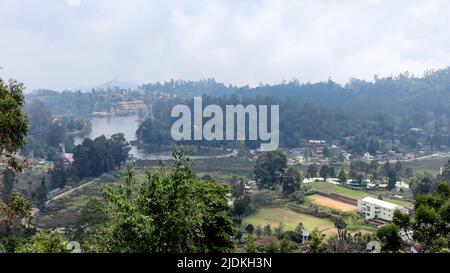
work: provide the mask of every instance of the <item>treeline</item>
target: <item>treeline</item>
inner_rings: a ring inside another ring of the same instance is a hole
[[[21,150],[21,154],[25,156],[33,156],[37,158],[41,158],[56,161],[58,158],[58,153],[62,152],[64,147],[65,152],[71,152],[74,146],[74,138],[67,135],[70,132],[83,130],[87,123],[82,119],[71,115],[55,118],[53,114],[45,104],[39,101],[34,101],[31,103],[25,105],[25,110],[28,116],[29,126],[29,131],[25,140],[25,145]]]
[[[44,90],[27,95],[27,101],[41,100],[54,114],[72,113],[76,115],[87,115],[95,111],[108,111],[114,103],[123,100],[143,99],[147,104],[153,104],[155,117],[152,124],[146,123],[140,134],[142,142],[168,143],[168,129],[171,123],[170,116],[170,107],[176,103],[185,102],[189,103],[193,96],[204,95],[204,104],[280,104],[280,127],[282,145],[288,147],[298,146],[306,139],[340,140],[349,149],[360,155],[369,150],[373,154],[376,149],[401,151],[424,148],[435,150],[446,149],[450,144],[450,67],[442,70],[426,72],[423,77],[415,77],[406,72],[395,77],[380,78],[375,76],[373,81],[353,79],[343,86],[332,81],[302,84],[297,81],[285,82],[281,84],[237,87],[224,85],[212,79],[197,81],[172,80],[167,82],[142,85],[140,90],[98,90],[88,93],[66,91],[61,93]],[[177,95],[177,99],[161,99],[156,94],[162,93]],[[209,143],[208,145],[223,146],[223,143]],[[251,146],[255,146],[259,143],[247,143]]]
[[[226,105],[247,104],[264,105],[280,105],[280,144],[285,147],[298,147],[310,139],[326,140],[330,143],[339,144],[352,153],[362,155],[367,151],[373,155],[378,151],[386,152],[392,150],[399,152],[423,148],[440,149],[450,145],[450,134],[447,129],[450,125],[446,115],[438,117],[432,115],[422,116],[413,114],[406,116],[399,116],[380,109],[373,113],[369,111],[361,112],[356,111],[352,108],[337,109],[339,108],[326,107],[319,103],[303,103],[293,100],[259,96],[255,97],[232,95],[218,97],[203,96],[203,105],[213,104],[220,105],[224,110]],[[159,100],[153,107],[153,118],[142,123],[137,131],[137,138],[141,143],[162,145],[171,143],[170,127],[177,118],[171,118],[171,108],[177,104],[185,104],[193,108],[193,100],[167,100]],[[197,144],[205,146],[222,146],[230,145],[229,141],[185,141],[181,144]],[[260,147],[258,141],[247,141],[246,145],[250,148]],[[411,130],[411,128],[422,128],[419,130]],[[204,118],[204,123],[209,119]]]
[[[104,136],[100,136],[92,140],[89,138],[85,138],[83,142],[75,147],[73,153],[74,162],[71,166],[60,162],[56,164],[54,168],[49,171],[50,181],[58,187],[63,187],[67,182],[72,180],[76,181],[88,177],[95,177],[107,172],[109,172],[119,167],[125,163],[128,158],[128,154],[130,150],[130,146],[122,133],[112,135],[109,139]]]

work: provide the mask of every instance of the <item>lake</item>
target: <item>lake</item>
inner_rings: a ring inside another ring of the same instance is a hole
[[[109,138],[112,134],[123,133],[127,141],[132,141],[136,139],[135,133],[139,126],[138,115],[129,115],[131,116],[125,116],[97,117],[91,118],[92,129],[89,135],[82,137],[75,137],[75,144],[78,145],[87,137],[94,139],[99,136],[103,135]],[[170,151],[159,153],[150,153],[146,152],[142,149],[139,149],[135,146],[131,146],[130,155],[133,155],[136,159],[153,160],[167,160],[171,159],[171,155]],[[230,153],[224,153],[224,151],[216,151],[220,154],[212,156],[192,156],[191,159],[218,158],[228,157],[237,154],[237,150]]]
[[[136,139],[135,134],[139,126],[138,115],[131,115],[129,116],[113,116],[105,118],[95,117],[91,119],[92,128],[91,132],[87,136],[81,137],[75,137],[75,144],[77,145],[82,142],[84,138],[88,137],[94,139],[102,135],[106,136],[108,138],[115,134],[119,133],[123,133],[127,141],[131,141]],[[139,149],[138,150],[136,146],[132,146],[130,153],[137,158],[144,159],[147,155],[144,151]]]

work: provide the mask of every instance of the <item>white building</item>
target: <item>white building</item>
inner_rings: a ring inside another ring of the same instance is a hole
[[[365,219],[380,219],[392,222],[395,210],[399,210],[403,213],[408,214],[408,209],[398,205],[388,202],[370,197],[365,197],[365,198],[358,200],[358,211],[364,214]]]

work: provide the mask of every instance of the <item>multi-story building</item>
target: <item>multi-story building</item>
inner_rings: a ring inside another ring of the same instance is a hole
[[[358,200],[358,211],[365,215],[365,219],[379,219],[387,221],[393,221],[394,211],[399,210],[403,213],[407,214],[410,212],[405,207],[371,197],[365,197],[365,198]]]

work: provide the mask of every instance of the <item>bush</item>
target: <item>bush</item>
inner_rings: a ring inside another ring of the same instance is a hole
[[[116,181],[117,179],[113,174],[109,173],[106,173],[102,174],[99,178],[100,182],[108,183]]]
[[[271,190],[261,190],[261,191],[253,193],[251,196],[251,200],[250,205],[253,211],[254,210],[255,210],[262,207],[273,205],[277,197],[277,193]]]
[[[304,195],[307,196],[314,195],[318,193],[318,191],[314,189],[310,189],[306,191]]]
[[[292,203],[293,202],[300,204],[304,203],[304,195],[303,191],[297,191],[293,192],[289,197],[289,199]]]

